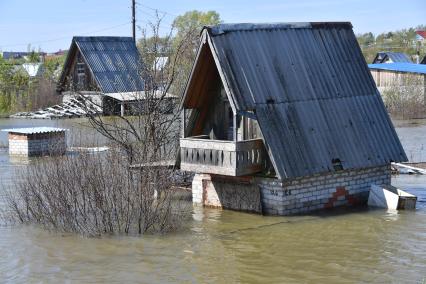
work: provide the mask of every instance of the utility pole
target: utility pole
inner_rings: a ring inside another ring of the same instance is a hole
[[[135,8],[135,4],[136,6],[135,0],[132,0],[132,35],[135,42],[136,44],[136,25]]]

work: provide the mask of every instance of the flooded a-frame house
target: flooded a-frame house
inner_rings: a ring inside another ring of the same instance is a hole
[[[327,208],[366,203],[371,184],[386,185],[391,184],[391,162],[408,161],[352,30],[352,25],[347,22],[315,23],[248,24],[224,24],[206,27],[202,30],[201,43],[196,60],[182,100],[183,124],[183,136],[180,140],[180,169],[196,173],[192,184],[193,202],[197,204],[278,215],[296,214]]]

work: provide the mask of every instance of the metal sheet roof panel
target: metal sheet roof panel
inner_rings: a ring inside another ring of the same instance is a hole
[[[368,67],[372,70],[380,70],[389,71],[400,72],[409,73],[426,74],[426,66],[425,64],[405,63],[380,63],[376,64],[369,64]]]
[[[142,64],[139,54],[133,39],[130,37],[74,37],[73,40],[80,51],[88,66],[92,72],[99,87],[103,93],[131,92],[144,91],[144,81],[141,76]]]
[[[37,134],[55,132],[61,132],[68,131],[67,129],[50,127],[32,127],[28,128],[19,128],[7,129],[3,129],[0,131],[5,132],[13,133],[26,134]]]
[[[352,30],[343,25],[326,29],[312,28],[271,28],[271,30],[259,29],[252,31],[246,30],[230,32],[213,36],[212,41],[223,72],[226,76],[231,87],[232,93],[240,108],[246,110],[254,109],[256,104],[270,102],[278,103],[302,100],[360,95],[367,95],[374,92],[374,83],[371,79],[364,61],[360,56],[355,37]],[[361,81],[368,83],[357,84]]]
[[[412,62],[408,55],[404,53],[398,52],[378,52],[372,63],[374,64],[381,63],[399,63],[397,62],[404,63],[412,63]]]

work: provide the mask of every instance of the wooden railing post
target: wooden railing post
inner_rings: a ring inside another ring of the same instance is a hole
[[[181,137],[184,138],[185,138],[186,121],[185,112],[185,108],[183,108],[181,112]]]
[[[238,116],[239,115],[235,114],[233,116],[233,141],[236,142],[237,142],[238,138],[238,129],[237,122]]]

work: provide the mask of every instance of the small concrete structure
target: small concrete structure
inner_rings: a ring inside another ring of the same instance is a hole
[[[28,156],[30,157],[34,156],[53,155],[61,155],[65,154],[66,148],[66,137],[65,133],[67,130],[65,129],[49,127],[38,127],[34,128],[26,128],[4,129],[3,132],[8,132],[9,146],[9,154],[12,155]]]

